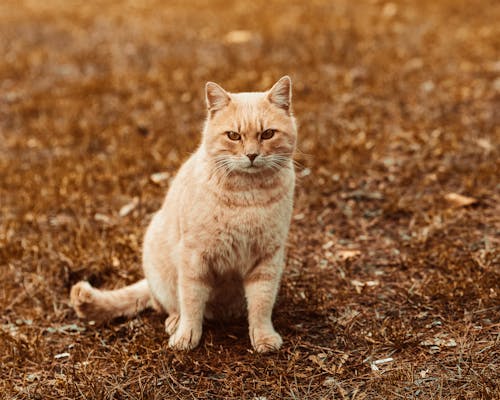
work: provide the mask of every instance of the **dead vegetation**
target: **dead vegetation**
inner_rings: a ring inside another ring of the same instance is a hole
[[[319,1],[231,2],[169,1],[6,1],[0,3],[0,271],[0,397],[11,399],[89,398],[272,399],[500,399],[499,203],[500,7],[497,1]],[[145,225],[162,200],[170,178],[196,144],[204,115],[203,84],[212,79],[235,91],[266,88],[285,72],[294,79],[295,110],[300,122],[299,184],[287,268],[274,318],[286,344],[281,352],[267,357],[251,353],[245,322],[207,325],[201,347],[188,354],[169,352],[162,317],[151,312],[98,327],[80,322],[68,305],[69,287],[83,277],[98,286],[111,287],[133,282],[140,276],[140,244]]]

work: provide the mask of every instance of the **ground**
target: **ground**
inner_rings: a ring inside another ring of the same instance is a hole
[[[7,399],[124,399],[128,398],[231,399],[500,399],[500,256],[498,252],[500,224],[500,4],[496,1],[322,1],[121,1],[5,0],[0,5],[0,397]],[[82,278],[104,288],[120,287],[140,279],[140,246],[145,227],[160,203],[173,174],[198,143],[205,113],[203,90],[206,80],[216,81],[231,91],[264,90],[285,73],[294,81],[294,109],[300,126],[296,204],[288,246],[287,266],[274,314],[275,325],[285,340],[280,352],[263,356],[252,352],[245,321],[207,324],[200,347],[189,353],[169,351],[162,316],[152,311],[99,326],[80,321],[68,304],[69,287]]]

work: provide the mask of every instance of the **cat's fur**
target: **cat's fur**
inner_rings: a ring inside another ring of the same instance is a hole
[[[161,209],[155,214],[145,234],[143,249],[143,268],[146,278],[128,287],[110,291],[93,288],[88,282],[79,282],[71,289],[71,303],[80,317],[103,320],[125,315],[129,316],[149,306],[166,312],[168,316],[165,322],[170,347],[178,349],[192,349],[198,345],[202,334],[203,318],[223,318],[241,315],[247,306],[250,338],[254,349],[259,352],[277,350],[283,341],[272,325],[271,315],[284,265],[285,244],[291,219],[295,178],[292,158],[296,144],[296,125],[291,109],[291,80],[285,75],[267,92],[231,94],[212,82],[206,84],[208,115],[199,149],[184,163],[173,181]],[[260,134],[269,129],[276,131],[271,138],[263,139]],[[230,140],[227,132],[239,133],[241,140]]]

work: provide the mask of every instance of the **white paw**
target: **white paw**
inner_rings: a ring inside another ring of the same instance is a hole
[[[165,321],[165,327],[166,333],[170,336],[172,336],[175,332],[176,331],[179,324],[179,314],[171,314]]]
[[[84,281],[80,281],[71,288],[70,296],[70,300],[71,304],[75,310],[77,315],[81,318],[90,318],[92,315],[92,309],[95,302],[94,289],[88,282]]]
[[[201,338],[202,332],[201,326],[197,327],[190,326],[186,327],[179,326],[170,338],[168,344],[170,348],[177,350],[190,350],[196,347],[199,343]]]
[[[276,351],[280,348],[283,342],[281,337],[273,328],[265,330],[258,330],[256,329],[251,332],[251,337],[252,345],[256,352],[261,353],[266,353]]]

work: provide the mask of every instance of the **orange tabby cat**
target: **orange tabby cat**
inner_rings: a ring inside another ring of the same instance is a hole
[[[296,144],[296,125],[291,109],[291,80],[285,75],[267,92],[243,93],[229,93],[213,82],[206,83],[206,99],[208,107],[208,116],[199,148],[184,164],[171,184],[162,207],[154,216],[145,234],[143,249],[143,268],[146,278],[130,286],[116,290],[100,290],[83,281],[73,286],[71,292],[71,303],[80,317],[102,320],[124,315],[129,316],[149,306],[167,312],[166,331],[170,336],[169,346],[176,349],[192,349],[198,345],[202,334],[203,318],[224,318],[240,315],[247,309],[251,342],[257,353],[279,349],[283,341],[272,325],[271,315],[284,265],[285,246],[292,212],[295,177],[292,159]]]

